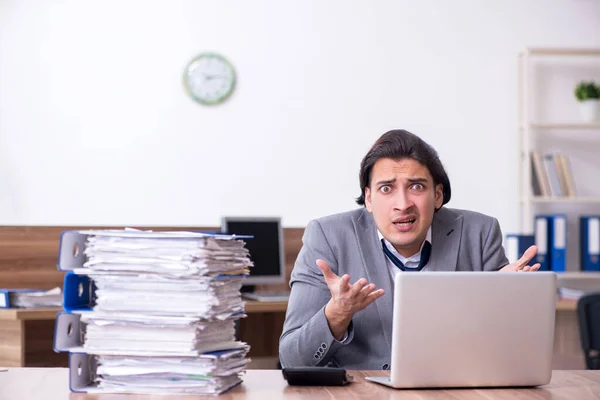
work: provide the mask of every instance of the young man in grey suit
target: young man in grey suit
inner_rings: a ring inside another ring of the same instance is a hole
[[[536,271],[540,265],[527,266],[538,250],[532,245],[516,263],[509,264],[502,245],[502,235],[497,219],[479,213],[443,207],[451,198],[450,182],[436,151],[416,135],[403,130],[393,130],[381,136],[362,160],[360,174],[361,196],[357,199],[360,209],[313,220],[306,226],[302,246],[290,279],[291,293],[279,349],[282,367],[303,366],[337,366],[348,369],[389,369],[391,357],[393,279],[397,271]],[[351,278],[359,278],[352,284]]]

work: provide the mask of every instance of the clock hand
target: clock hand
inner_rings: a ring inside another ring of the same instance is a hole
[[[204,75],[205,79],[205,80],[222,79],[227,77],[220,75],[219,75]]]

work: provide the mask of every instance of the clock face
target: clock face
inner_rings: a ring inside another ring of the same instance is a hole
[[[184,85],[187,91],[192,98],[201,104],[212,105],[219,104],[229,97],[233,91],[235,84],[235,72],[232,66],[224,57],[214,53],[203,53],[191,60],[186,69],[184,75]]]

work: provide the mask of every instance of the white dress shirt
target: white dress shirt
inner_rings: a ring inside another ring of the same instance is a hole
[[[422,244],[418,252],[412,256],[408,258],[405,257],[400,254],[389,241],[387,241],[379,231],[377,231],[380,243],[383,238],[386,246],[403,264],[406,268],[417,268],[419,265],[421,257],[421,252],[426,241],[432,244],[432,240],[431,225],[427,232],[426,239]],[[395,277],[397,272],[401,270],[388,258],[390,257],[385,256],[387,265],[393,280]]]

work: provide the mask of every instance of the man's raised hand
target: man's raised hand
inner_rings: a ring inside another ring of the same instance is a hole
[[[328,264],[323,260],[319,259],[315,262],[322,272],[326,283],[331,293],[331,298],[325,308],[325,314],[328,321],[331,332],[338,341],[342,339],[355,313],[365,308],[374,301],[385,293],[383,289],[377,289],[373,283],[368,284],[366,278],[362,278],[350,285],[350,276],[346,274],[340,277],[333,273]]]

